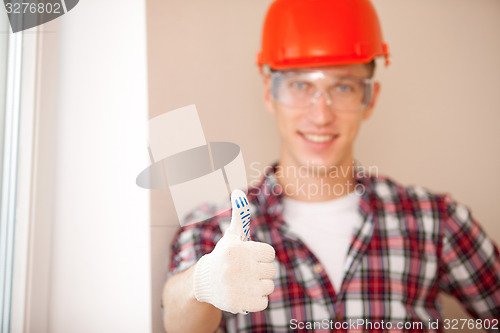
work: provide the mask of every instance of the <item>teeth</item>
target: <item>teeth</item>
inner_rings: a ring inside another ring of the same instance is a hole
[[[307,134],[303,134],[304,137],[308,140],[314,142],[320,143],[329,141],[335,137],[332,135],[321,135]]]

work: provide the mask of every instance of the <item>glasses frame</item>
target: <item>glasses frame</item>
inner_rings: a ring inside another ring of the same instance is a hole
[[[289,70],[270,70],[269,73],[271,81],[271,97],[275,102],[284,106],[295,108],[307,108],[315,105],[320,96],[324,94],[326,104],[331,107],[332,103],[332,99],[330,95],[327,91],[318,89],[312,98],[309,104],[300,106],[283,103],[277,96],[279,88],[279,82],[283,80],[286,76],[300,75],[300,74],[318,78],[322,78],[330,76],[319,70],[303,71]],[[374,79],[370,77],[359,77],[347,75],[338,75],[337,78],[342,79],[346,78],[360,81],[363,85],[363,97],[359,108],[339,110],[335,109],[337,111],[346,112],[363,110],[371,104],[373,93],[373,87]],[[318,79],[313,79],[310,81],[314,81]]]

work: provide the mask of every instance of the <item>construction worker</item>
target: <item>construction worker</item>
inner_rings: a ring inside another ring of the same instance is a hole
[[[267,109],[275,118],[281,140],[279,161],[271,167],[260,184],[249,189],[247,196],[240,192],[232,193],[232,210],[205,221],[180,228],[174,240],[170,276],[165,285],[163,296],[165,329],[169,332],[308,332],[313,330],[343,332],[441,332],[452,327],[452,323],[442,318],[439,292],[443,291],[456,297],[474,318],[474,328],[498,331],[500,314],[500,255],[497,247],[484,233],[467,208],[446,195],[432,193],[420,187],[405,187],[386,177],[370,174],[354,159],[353,146],[361,123],[371,117],[381,86],[373,78],[376,57],[384,57],[389,64],[389,49],[383,38],[377,14],[369,0],[276,0],[268,10],[263,29],[262,46],[257,58],[264,83],[264,98]],[[247,209],[251,216],[249,239],[240,222]],[[212,210],[207,216],[216,215]]]

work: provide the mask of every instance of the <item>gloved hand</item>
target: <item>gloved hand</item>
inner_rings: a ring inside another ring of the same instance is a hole
[[[201,302],[207,302],[224,311],[235,313],[246,313],[264,310],[268,304],[268,296],[274,289],[273,277],[277,271],[273,263],[275,252],[273,247],[266,243],[250,241],[249,236],[250,212],[246,196],[241,190],[234,190],[231,195],[232,209],[232,219],[229,227],[212,252],[205,255],[197,262],[194,273],[194,293],[197,300]]]

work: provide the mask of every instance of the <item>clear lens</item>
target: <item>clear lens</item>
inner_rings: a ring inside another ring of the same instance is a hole
[[[322,96],[327,104],[333,109],[339,111],[352,111],[359,110],[367,106],[371,102],[372,86],[372,80],[369,78],[361,78],[346,76],[336,76],[326,75],[321,71],[302,72],[282,71],[276,71],[271,74],[271,93],[274,100],[283,105],[300,108],[311,106]]]

